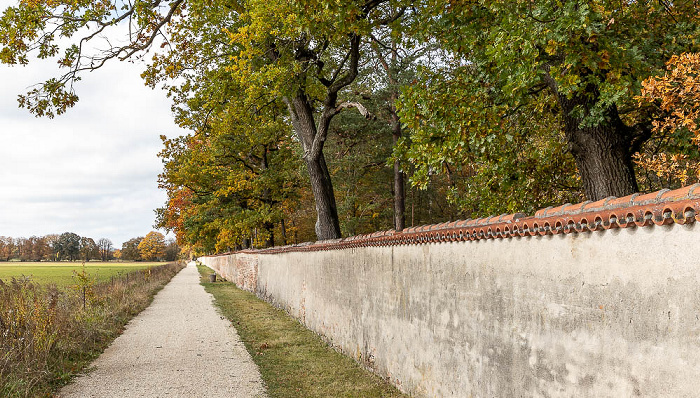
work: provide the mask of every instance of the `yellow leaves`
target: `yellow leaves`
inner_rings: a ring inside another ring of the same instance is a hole
[[[78,2],[74,1],[70,1],[66,2],[67,1],[49,0],[21,0],[20,3],[25,6],[35,8],[43,6],[51,7],[55,7],[62,4],[74,4]]]
[[[610,55],[609,51],[605,50],[601,50],[603,51],[598,52],[599,58],[600,56],[600,60],[598,63],[598,67],[601,69],[607,69],[610,63]]]
[[[254,185],[246,178],[229,178],[227,182],[228,185],[214,192],[214,195],[219,198],[225,198],[240,192],[245,192],[250,190],[254,188]]]
[[[155,260],[163,257],[165,253],[165,240],[164,235],[160,233],[155,231],[150,231],[139,244],[138,247],[139,252],[142,258],[148,260]]]
[[[657,155],[641,154],[636,154],[633,159],[636,165],[654,174],[659,178],[670,183],[676,180],[681,186],[689,184],[690,175],[696,175],[696,180],[700,179],[700,162],[689,160],[688,156],[684,154],[673,154],[669,156],[665,153],[655,154]]]

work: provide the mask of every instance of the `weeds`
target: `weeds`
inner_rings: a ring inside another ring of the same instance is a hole
[[[123,329],[126,322],[149,304],[154,294],[172,278],[184,265],[172,263],[144,270],[135,271],[99,284],[84,275],[76,274],[76,285],[71,289],[59,289],[52,285],[40,285],[25,279],[13,279],[7,283],[0,280],[0,397],[15,397],[45,396],[66,383],[100,353]]]

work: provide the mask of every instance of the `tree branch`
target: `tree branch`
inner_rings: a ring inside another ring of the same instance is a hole
[[[377,118],[370,112],[364,106],[358,102],[343,102],[336,107],[333,115],[337,115],[339,113],[343,110],[349,108],[356,108],[361,115],[367,119],[373,120]]]

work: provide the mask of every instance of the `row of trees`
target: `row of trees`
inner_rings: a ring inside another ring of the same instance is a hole
[[[123,243],[120,253],[120,259],[128,261],[139,261],[143,260],[150,261],[174,261],[180,256],[180,248],[174,239],[166,241],[164,235],[158,232],[151,231],[144,237],[139,237],[133,238]]]
[[[145,1],[128,2],[23,2],[6,10],[0,22],[0,62],[26,65],[30,56],[57,57],[65,73],[19,97],[20,105],[41,117],[58,115],[77,102],[73,84],[82,71],[96,69],[109,60],[137,57],[159,44],[143,77],[150,86],[164,86],[174,103],[176,121],[192,133],[173,139],[163,139],[161,187],[167,191],[169,200],[158,212],[157,225],[174,231],[179,241],[203,252],[320,239],[452,219],[532,210],[549,205],[679,186],[698,180],[698,85],[700,40],[700,7],[695,1],[619,2],[610,0],[542,2],[520,0],[472,1],[431,0],[289,1],[280,0],[211,2],[199,0]],[[112,25],[129,24],[128,35],[119,47],[106,42],[102,50],[87,54],[85,43],[99,39]],[[69,36],[77,43],[62,49],[56,39]]]
[[[115,259],[129,261],[173,261],[177,259],[180,253],[180,249],[174,239],[166,241],[163,234],[152,231],[144,237],[137,237],[123,243],[122,249],[115,249],[111,240],[103,237],[95,242],[93,238],[82,237],[74,233],[68,232],[59,235],[53,234],[38,237],[34,236],[27,238],[16,238],[0,236],[0,261],[18,260],[23,261],[74,261],[78,260],[87,261],[96,260],[107,261]]]
[[[58,261],[67,260],[71,261],[80,260],[86,261],[95,260],[107,261],[113,258],[114,250],[112,241],[106,238],[102,238],[97,241],[88,237],[82,237],[74,233],[67,232],[59,235],[53,234],[42,236],[32,236],[28,238],[16,238],[0,236],[0,261],[8,261],[15,259],[22,261]]]

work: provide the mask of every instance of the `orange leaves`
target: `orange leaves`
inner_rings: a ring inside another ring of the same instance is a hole
[[[668,182],[677,181],[683,185],[700,179],[700,161],[696,160],[698,147],[700,143],[700,129],[698,125],[700,118],[700,53],[685,53],[680,55],[674,55],[667,63],[667,72],[662,76],[649,78],[643,82],[641,94],[637,99],[640,105],[652,104],[658,107],[660,116],[652,124],[653,131],[662,136],[677,135],[696,148],[691,153],[680,153],[638,154],[635,159],[636,164],[649,172],[653,173],[659,178]]]
[[[674,55],[667,63],[667,71],[663,77],[652,77],[642,82],[642,94],[637,98],[640,103],[649,102],[657,103],[661,110],[671,114],[659,121],[655,122],[655,129],[660,132],[667,130],[671,131],[681,128],[686,128],[693,133],[695,141],[700,134],[696,121],[700,118],[700,53],[686,53],[679,55]]]
[[[639,153],[634,156],[634,160],[637,165],[647,171],[655,174],[657,178],[663,181],[667,181],[670,186],[675,180],[679,182],[681,186],[688,185],[691,179],[695,180],[700,179],[700,168],[698,168],[698,163],[688,159],[688,156],[684,154],[676,154],[668,155],[664,153],[653,155],[644,153],[640,154]]]
[[[138,244],[138,248],[141,258],[148,260],[154,260],[159,259],[163,257],[165,253],[165,249],[166,245],[164,235],[158,232],[153,231],[148,233],[144,239]]]

